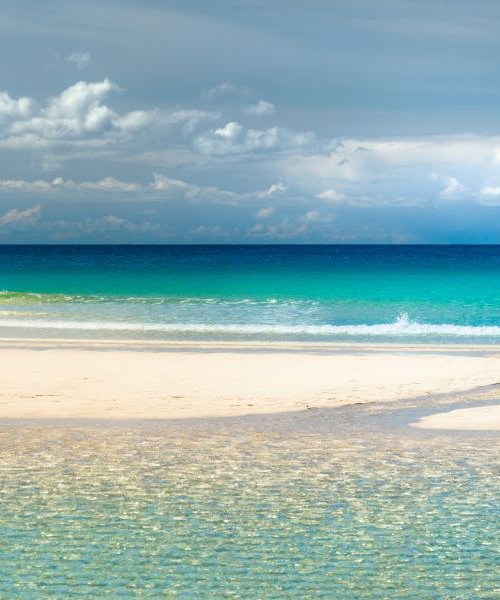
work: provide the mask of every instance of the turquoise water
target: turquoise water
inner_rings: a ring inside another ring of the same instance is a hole
[[[40,336],[133,337],[159,339],[357,341],[500,342],[500,247],[496,246],[76,246],[2,246],[0,250],[0,335]]]
[[[496,599],[500,593],[498,561],[500,555],[499,436],[491,435],[430,433],[390,425],[392,412],[401,413],[404,403],[396,408],[366,406],[307,412],[292,416],[169,423],[0,423],[0,573],[0,598],[232,598],[447,599]]]
[[[427,432],[406,427],[422,414],[499,401],[496,387],[451,398],[428,398],[385,405],[381,403],[262,417],[170,422],[0,421],[0,598],[257,598],[422,599],[487,600],[500,597],[499,434]],[[170,339],[459,342],[500,342],[500,247],[0,247],[1,336],[73,336]]]

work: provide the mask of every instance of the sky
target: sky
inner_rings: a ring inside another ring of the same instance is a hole
[[[64,0],[3,0],[0,15],[0,243],[496,243],[500,243],[500,3],[493,0],[277,0],[108,0],[104,2]]]

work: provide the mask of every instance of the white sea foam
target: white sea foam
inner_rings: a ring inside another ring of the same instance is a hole
[[[290,306],[316,306],[318,301],[301,299],[251,298],[200,297],[152,296],[91,295],[80,295],[40,293],[32,292],[21,292],[9,290],[0,290],[0,305],[50,304],[119,304],[178,305],[209,305],[236,306],[240,305],[263,306],[273,305]]]
[[[0,320],[0,328],[20,328],[91,331],[143,332],[174,334],[201,334],[282,336],[380,336],[413,337],[434,336],[457,337],[500,337],[500,326],[479,326],[447,324],[426,324],[411,320],[404,313],[391,323],[372,324],[324,325],[235,324],[173,323],[154,323],[95,321],[75,321],[5,318]]]

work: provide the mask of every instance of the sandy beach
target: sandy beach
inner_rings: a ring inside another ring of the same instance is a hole
[[[500,430],[500,405],[493,405],[453,410],[445,412],[436,413],[422,418],[416,422],[411,424],[414,427],[427,429],[466,430],[482,431],[495,430]]]
[[[4,340],[0,344],[0,418],[59,418],[166,419],[227,416],[298,411],[314,407],[331,407],[349,404],[401,400],[419,396],[462,391],[499,382],[500,349],[493,347],[436,346],[430,347],[326,345],[322,347],[302,345],[164,344],[165,343],[25,340]],[[440,417],[439,426],[443,428],[445,419],[453,419],[453,426],[470,421],[470,413],[458,414]],[[498,427],[500,416],[498,410],[488,413],[489,429],[493,419]],[[435,426],[436,421],[424,420],[419,426]]]

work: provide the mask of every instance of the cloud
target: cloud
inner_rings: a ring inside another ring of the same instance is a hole
[[[18,180],[0,180],[0,192],[47,193],[62,191],[79,192],[95,191],[108,192],[137,192],[145,188],[140,184],[132,182],[125,182],[112,177],[106,177],[100,180],[93,182],[81,182],[77,183],[71,180],[66,180],[60,177],[57,177],[50,181],[46,180],[36,180],[32,181]]]
[[[91,56],[90,52],[86,51],[85,52],[81,51],[76,51],[69,55],[68,60],[76,65],[77,69],[81,70],[85,68],[90,65],[91,61]]]
[[[467,193],[466,187],[455,177],[449,177],[445,179],[445,187],[441,191],[439,195],[442,198],[450,200],[455,200],[460,199],[465,197]]]
[[[264,191],[255,192],[255,196],[259,198],[268,198],[272,196],[281,196],[286,192],[288,188],[281,182],[277,182],[279,183],[274,183],[270,185],[268,189]]]
[[[252,88],[228,82],[224,82],[216,85],[211,88],[203,90],[201,94],[202,99],[210,101],[217,100],[229,95],[236,95],[245,97],[251,95],[253,92]]]
[[[202,154],[206,155],[223,156],[274,151],[282,151],[286,152],[316,148],[319,143],[317,136],[311,132],[296,132],[274,126],[266,130],[248,129],[239,123],[233,121],[220,128],[211,131],[195,139],[195,148]]]
[[[138,110],[127,113],[120,117],[115,117],[114,124],[117,128],[126,133],[132,133],[150,127],[154,122],[158,120],[159,115],[157,111],[152,110],[148,111]]]
[[[243,114],[258,116],[270,116],[274,114],[275,110],[274,104],[264,100],[260,100],[255,104],[244,107],[242,110]]]
[[[79,185],[80,188],[84,190],[91,190],[109,192],[139,192],[142,188],[140,184],[132,182],[127,182],[119,180],[113,177],[106,177],[96,182],[85,182]],[[54,186],[65,185],[64,180],[60,180],[57,177],[53,182]],[[70,183],[68,187],[72,187]],[[75,187],[74,183],[73,187]]]
[[[41,215],[41,205],[39,204],[23,210],[15,209],[8,210],[3,216],[0,217],[0,226],[4,227],[6,226],[31,225],[37,222]]]
[[[239,195],[230,191],[222,190],[214,186],[202,186],[171,178],[155,173],[153,182],[148,186],[157,192],[163,197],[183,197],[187,200],[193,201],[223,203],[237,203],[239,199]]]
[[[280,164],[280,173],[294,188],[313,195],[319,199],[361,206],[429,206],[443,201],[468,202],[481,202],[485,195],[481,191],[486,186],[495,187],[500,185],[500,137],[458,135],[407,138],[363,139],[345,139],[330,153],[304,155],[299,153],[284,157]]]
[[[0,141],[5,174],[18,159],[17,173],[30,173],[30,166],[48,165],[57,172],[52,175],[0,179],[0,194],[5,202],[15,195],[23,196],[24,206],[41,202],[59,214],[67,210],[67,221],[74,224],[55,228],[63,235],[73,235],[75,228],[84,236],[93,232],[132,232],[137,240],[140,230],[134,227],[145,217],[133,216],[134,207],[157,211],[155,218],[169,218],[168,223],[179,221],[178,239],[188,240],[190,231],[204,239],[235,241],[246,235],[257,239],[329,241],[338,238],[372,240],[376,226],[375,213],[387,216],[415,213],[430,222],[430,213],[439,215],[464,212],[467,205],[486,211],[500,204],[500,137],[467,135],[378,138],[324,138],[311,131],[298,131],[276,126],[251,128],[242,113],[236,120],[226,116],[250,105],[250,99],[230,106],[221,104],[219,113],[184,107],[122,110],[112,102],[121,89],[110,78],[95,82],[80,81],[43,103],[26,97],[17,98],[5,92],[0,95]],[[93,202],[91,215],[102,205],[108,213],[96,220],[82,220],[82,230],[73,223],[71,207],[83,201]],[[3,225],[35,222],[41,214],[15,208],[1,216]],[[413,234],[413,220],[404,226],[395,218],[386,226],[391,236]],[[99,163],[99,174],[110,173],[88,181],[76,159],[86,161],[85,173]],[[215,90],[212,97],[244,93],[228,83]],[[41,152],[9,157],[8,148],[22,148]],[[47,208],[37,234],[47,225]],[[102,162],[108,160],[109,170],[105,171]],[[224,223],[218,234],[214,228]],[[118,214],[122,203],[128,205]],[[154,173],[149,180],[145,173]]]
[[[286,192],[287,188],[283,183],[279,182],[280,183],[273,184],[270,186],[266,192],[266,195],[269,196]]]
[[[152,235],[158,238],[166,238],[167,228],[157,223],[153,223],[149,221],[140,221],[136,222],[126,218],[113,214],[108,214],[101,217],[95,218],[88,217],[78,221],[63,219],[45,224],[45,228],[48,234],[53,241],[72,241],[89,237],[97,237],[98,239],[109,240],[115,239],[120,240],[131,234],[133,239],[147,239],[147,237]]]
[[[311,210],[313,211],[308,211],[303,217],[303,219],[307,222],[314,222],[319,220],[321,216],[320,212],[316,210]]]
[[[223,238],[226,232],[220,225],[210,225],[202,224],[190,230],[191,235],[195,237],[202,236],[206,236],[209,238]]]
[[[338,192],[336,190],[329,188],[331,189],[327,189],[320,192],[315,195],[316,198],[333,202],[341,201],[343,196]]]
[[[73,198],[75,194],[80,194],[87,198],[114,195],[120,200],[130,196],[152,200],[169,199],[185,199],[189,201],[213,203],[232,204],[259,197],[261,193],[238,194],[212,186],[201,186],[155,173],[152,180],[148,183],[142,183],[122,180],[109,176],[99,180],[78,182],[68,179],[57,177],[52,180],[0,180],[0,193],[10,193],[38,194],[48,198],[53,197],[69,197]]]
[[[271,216],[274,212],[274,208],[272,207],[264,207],[257,212],[255,216],[260,219],[265,219]]]
[[[97,82],[80,81],[64,90],[60,95],[49,98],[45,106],[34,112],[34,100],[27,98],[13,99],[6,93],[0,94],[0,125],[0,148],[15,149],[45,149],[72,145],[76,147],[101,147],[111,144],[115,145],[131,139],[140,132],[147,132],[153,137],[163,130],[167,130],[176,125],[182,125],[186,134],[193,132],[202,120],[214,118],[214,115],[205,111],[180,109],[172,110],[151,109],[147,110],[135,110],[121,114],[106,104],[111,94],[121,91],[117,84],[106,78]]]
[[[165,126],[173,126],[178,124],[182,124],[184,133],[187,134],[191,134],[203,121],[216,119],[218,117],[217,113],[210,113],[205,111],[192,109],[180,109],[167,113],[163,113],[160,121]]]
[[[29,117],[33,110],[34,106],[34,102],[31,98],[25,97],[21,97],[17,99],[13,98],[6,92],[0,92],[0,122],[13,119]]]
[[[491,206],[500,206],[500,185],[496,186],[485,186],[480,190],[478,199],[480,204]]]
[[[247,205],[252,207],[252,215],[268,207],[271,198],[281,206],[309,206],[311,211],[324,208],[324,203],[332,203],[336,206],[377,207],[420,207],[443,206],[445,202],[493,205],[500,202],[500,137],[461,136],[371,140],[343,139],[333,151],[322,153],[316,151],[325,143],[314,137],[302,136],[293,132],[249,129],[237,122],[232,121],[195,139],[199,152],[210,152],[223,166],[227,160],[244,158],[245,169],[252,168],[252,159],[259,160],[258,154],[266,155],[265,174],[260,162],[257,167],[263,176],[277,178],[266,190],[233,191],[212,185],[202,185],[156,173],[148,183],[108,176],[95,181],[75,181],[63,178],[26,180],[0,179],[0,192],[51,195],[87,194],[91,197],[115,194],[117,198],[182,199],[192,203]]]
[[[113,214],[109,214],[100,219],[92,220],[88,220],[85,225],[86,232],[105,231],[110,231],[143,232],[150,232],[159,230],[160,226],[147,221],[147,222],[136,223]]]
[[[119,90],[118,86],[106,78],[102,82],[90,83],[81,81],[64,90],[60,95],[52,98],[48,101],[47,105],[38,115],[27,120],[21,120],[14,122],[10,129],[11,133],[15,135],[30,134],[46,140],[82,139],[88,137],[97,136],[105,131],[120,128],[119,119],[115,112],[102,102],[111,92]]]
[[[500,196],[500,186],[486,186],[481,189],[480,193],[483,195],[488,196]]]
[[[69,208],[82,201],[96,206],[103,202],[112,202],[117,205],[125,203],[129,206],[138,206],[141,202],[160,204],[164,208],[171,206],[182,212],[192,206],[194,211],[196,206],[224,207],[238,209],[249,218],[251,213],[258,219],[266,219],[273,215],[277,206],[281,207],[293,205],[294,199],[290,200],[282,194],[287,188],[281,183],[272,184],[266,191],[233,192],[209,185],[205,186],[166,176],[155,172],[152,180],[145,182],[127,181],[110,176],[94,181],[76,181],[59,177],[48,180],[39,179],[30,181],[10,179],[0,180],[0,198],[11,198],[14,194],[27,197],[36,196],[44,201],[58,202],[59,211],[63,205]],[[270,199],[276,202],[274,206],[269,206]],[[152,210],[150,203],[145,210]]]
[[[0,180],[0,191],[4,191],[13,192],[17,191],[22,192],[34,192],[50,190],[51,186],[53,182],[46,181],[42,180],[28,181],[22,180]]]

